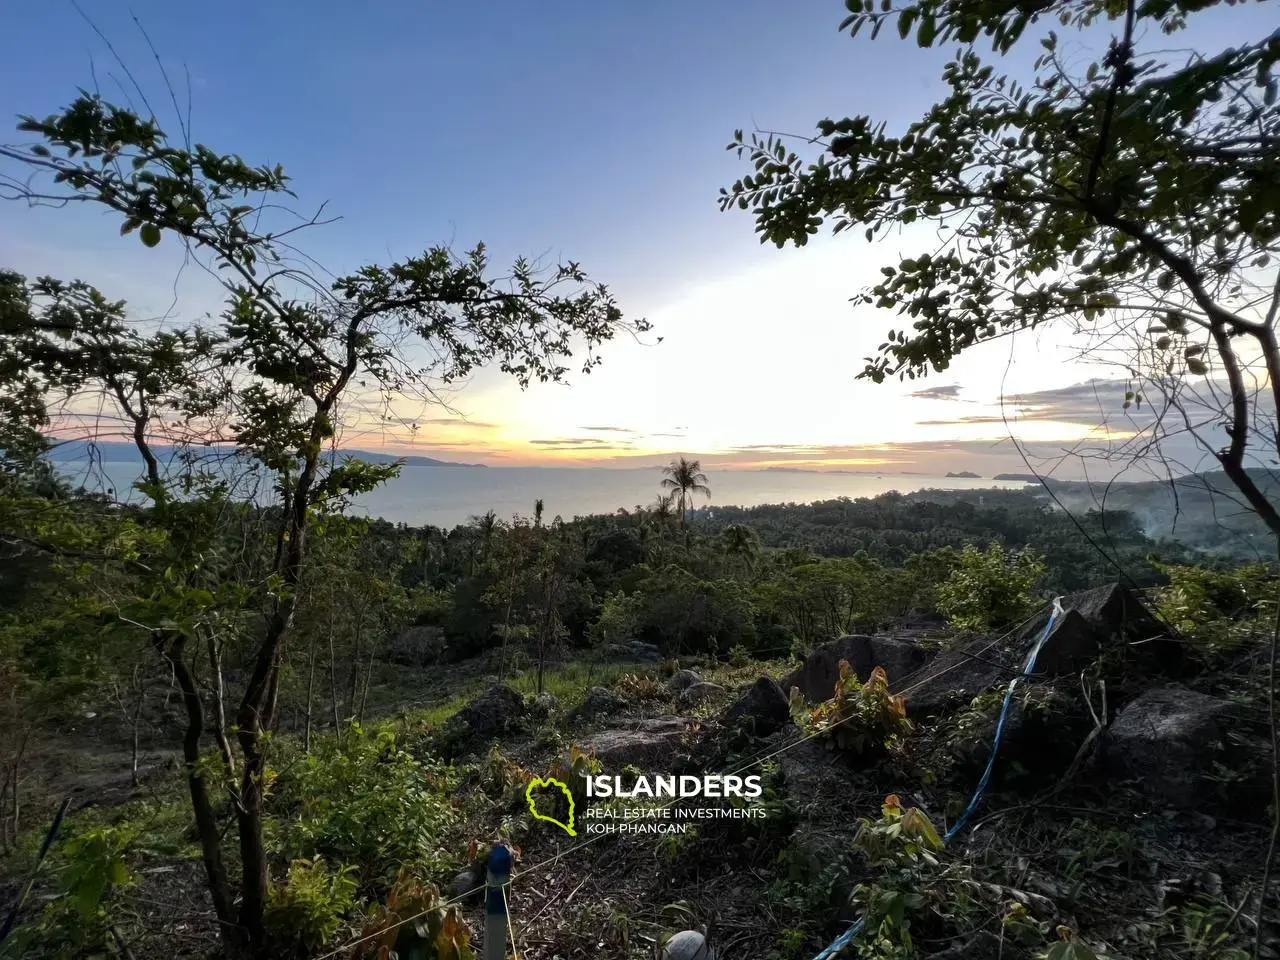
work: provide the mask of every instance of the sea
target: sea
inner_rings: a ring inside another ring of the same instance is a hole
[[[540,467],[453,467],[406,465],[399,476],[376,490],[357,498],[347,512],[415,526],[432,525],[449,529],[492,510],[501,518],[532,517],[536,500],[544,500],[544,518],[586,516],[651,505],[661,492],[661,470],[653,468]],[[875,496],[893,490],[905,493],[923,489],[1014,489],[1026,486],[1023,482],[919,475],[760,470],[707,470],[711,498],[697,497],[695,506],[713,509],[719,505],[750,506],[781,503],[803,503],[847,497],[852,499]],[[140,495],[130,487],[139,474],[137,461],[106,460],[95,463],[65,462],[57,464],[62,475],[90,490],[109,491],[120,501],[139,501]],[[242,495],[253,493],[245,486]]]

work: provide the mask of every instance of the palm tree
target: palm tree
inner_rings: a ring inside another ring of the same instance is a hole
[[[682,527],[686,525],[686,511],[695,494],[703,494],[709,498],[711,494],[705,474],[701,472],[700,462],[682,457],[663,468],[664,476],[660,484],[663,488],[672,491],[672,495],[676,496]]]
[[[760,546],[758,537],[754,529],[741,524],[734,524],[725,528],[722,534],[725,552],[727,556],[736,558],[740,561],[745,572],[750,573],[754,567]]]

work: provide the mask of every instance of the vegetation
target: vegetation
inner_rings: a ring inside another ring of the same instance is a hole
[[[703,798],[761,817],[709,817],[649,848],[602,845],[581,856],[578,887],[539,889],[543,956],[627,955],[678,926],[737,919],[743,945],[778,959],[809,956],[856,910],[867,926],[853,950],[867,960],[914,960],[932,946],[984,935],[1046,960],[1116,956],[1267,957],[1272,864],[1280,822],[1276,721],[1277,570],[1254,536],[1280,534],[1270,477],[1249,467],[1274,458],[1280,288],[1267,277],[1280,229],[1274,36],[1179,64],[1141,45],[1184,30],[1197,4],[1053,0],[1034,8],[921,0],[900,7],[853,4],[844,28],[964,45],[945,72],[949,95],[899,136],[867,117],[821,122],[810,163],[769,134],[734,138],[754,170],[724,193],[724,204],[753,210],[763,239],[802,244],[828,221],[875,236],[920,220],[951,231],[942,249],[901,260],[861,301],[908,316],[861,375],[920,377],[980,343],[1049,323],[1068,323],[1099,341],[1130,340],[1123,409],[1158,406],[1154,424],[1121,451],[1144,456],[1178,418],[1223,472],[1193,479],[1197,490],[1238,495],[1250,516],[1240,529],[1218,530],[1210,496],[1154,510],[1141,493],[1100,505],[1094,488],[920,493],[748,508],[696,505],[713,494],[698,461],[680,457],[662,470],[652,507],[573,519],[486,514],[449,530],[347,516],[351,501],[395,476],[400,464],[343,457],[343,434],[393,402],[433,403],[436,390],[491,365],[525,385],[592,371],[619,332],[644,332],[575,261],[544,270],[525,258],[495,276],[482,244],[460,256],[445,247],[322,282],[292,243],[319,219],[285,212],[286,174],[166,133],[155,120],[83,92],[59,115],[21,121],[30,142],[0,152],[25,173],[8,192],[37,205],[93,204],[148,248],[177,243],[222,279],[226,300],[217,319],[181,327],[137,323],[126,304],[79,280],[0,272],[0,723],[0,896],[17,922],[0,955],[66,957],[171,955],[176,940],[238,960],[335,954],[472,960],[472,894],[487,850],[499,840],[550,865],[570,848],[535,826],[521,791],[536,771],[562,776],[585,809],[584,777],[606,769],[595,748],[631,738],[690,771],[763,769],[761,798]],[[1230,816],[1164,811],[1131,782],[1108,779],[1095,749],[1115,710],[1148,677],[1114,676],[1106,648],[1063,684],[1021,689],[1006,727],[1015,738],[1057,723],[990,784],[1007,799],[972,848],[944,849],[933,820],[970,797],[964,759],[986,749],[1010,650],[988,650],[1051,597],[1119,578],[1143,590],[1174,644],[1198,702],[1215,701],[1212,783],[1231,790]],[[765,742],[708,703],[688,706],[669,677],[739,688],[792,672],[799,657],[836,636],[890,630],[1000,677],[926,725],[878,663],[860,677],[843,661],[829,700],[791,706],[796,728]],[[50,455],[86,409],[98,411],[88,442],[120,433],[137,452],[139,503],[69,485]],[[977,41],[1008,53],[1045,17],[1075,31],[1113,26],[1108,53],[1077,71],[1048,31],[1030,89],[981,62]],[[502,694],[514,716],[471,725],[479,692]],[[602,700],[641,724],[616,724],[602,741],[592,713]],[[729,887],[736,903],[701,906],[666,894]],[[1047,763],[1079,720],[1087,727],[1061,771]],[[635,911],[628,881],[667,907]],[[1184,416],[1207,396],[1214,418]],[[982,651],[959,648],[976,631]]]

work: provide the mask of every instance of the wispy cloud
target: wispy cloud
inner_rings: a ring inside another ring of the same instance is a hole
[[[453,417],[455,418],[435,418],[416,421],[421,424],[466,427],[480,429],[499,429],[501,425],[490,422],[469,420],[464,418]]]
[[[912,398],[931,400],[958,400],[961,389],[960,385],[943,385],[923,389],[909,394]]]
[[[621,446],[629,445],[631,441],[618,441],[593,437],[564,437],[566,438],[534,439],[528,441],[530,444],[551,449],[564,449],[585,447],[606,449]]]
[[[586,431],[630,434],[634,434],[636,431],[629,427],[611,426],[582,426],[578,428]]]

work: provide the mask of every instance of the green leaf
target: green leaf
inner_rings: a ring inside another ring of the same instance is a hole
[[[161,232],[160,228],[153,224],[148,223],[143,225],[140,230],[140,237],[144,245],[152,249],[160,243],[161,236]]]

